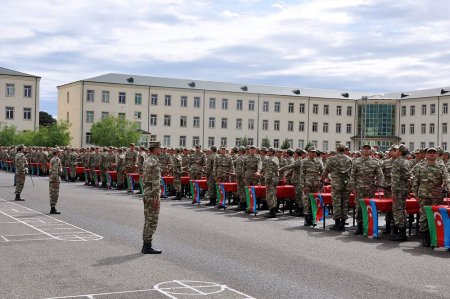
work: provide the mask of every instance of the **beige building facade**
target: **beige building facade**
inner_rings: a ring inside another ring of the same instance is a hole
[[[228,147],[238,146],[245,137],[250,144],[261,146],[263,139],[267,138],[272,146],[280,147],[286,138],[292,148],[305,147],[308,142],[323,150],[332,150],[338,142],[346,144],[352,149],[357,149],[364,143],[370,143],[383,150],[393,144],[404,143],[415,148],[447,144],[448,134],[444,129],[450,97],[439,89],[388,94],[381,96],[367,93],[332,90],[300,89],[289,87],[252,85],[117,74],[107,74],[58,86],[58,119],[71,122],[72,145],[79,147],[90,145],[90,129],[93,123],[110,115],[121,116],[138,123],[139,129],[151,133],[152,140],[160,140],[166,147],[194,147],[197,143],[205,147],[224,145]],[[418,109],[427,104],[429,111],[434,104],[435,114],[403,115],[402,111],[413,105]],[[423,122],[427,125],[426,134],[421,134],[420,128]],[[412,123],[416,128],[412,135],[407,129]],[[434,132],[430,128],[434,122]],[[367,101],[361,100],[368,95]],[[150,140],[141,140],[144,144]]]
[[[29,130],[37,130],[39,127],[39,97],[40,77],[0,67],[0,122],[8,126],[16,126],[18,131]]]

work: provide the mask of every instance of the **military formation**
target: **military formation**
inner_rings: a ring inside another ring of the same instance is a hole
[[[50,175],[50,197],[51,213],[58,213],[55,208],[58,197],[59,183],[61,179],[73,182],[79,180],[88,185],[106,188],[108,180],[107,171],[117,171],[117,179],[114,186],[117,190],[130,189],[126,181],[126,173],[140,173],[143,178],[144,212],[145,218],[142,253],[161,253],[150,244],[158,221],[161,191],[160,182],[162,176],[174,176],[174,183],[170,187],[173,201],[189,196],[189,186],[181,185],[181,176],[188,176],[192,179],[207,179],[208,191],[200,195],[209,199],[209,206],[218,205],[214,186],[221,182],[237,182],[237,191],[232,197],[237,211],[246,211],[245,186],[266,185],[266,193],[262,209],[268,209],[267,218],[275,218],[279,212],[276,195],[277,186],[281,184],[293,185],[295,190],[294,216],[304,216],[304,226],[314,226],[309,194],[322,191],[324,184],[331,184],[333,217],[335,223],[329,228],[336,231],[344,231],[349,212],[349,199],[352,192],[356,198],[373,198],[377,192],[383,191],[386,197],[394,198],[392,213],[386,214],[386,225],[383,234],[390,235],[393,241],[406,241],[406,199],[411,196],[419,199],[421,216],[420,225],[424,246],[431,246],[424,206],[441,204],[450,187],[450,153],[438,148],[421,149],[410,153],[405,145],[393,146],[385,153],[377,152],[370,144],[363,145],[360,151],[352,152],[344,145],[337,145],[335,151],[327,152],[320,151],[312,146],[305,150],[299,148],[294,151],[252,146],[238,147],[229,150],[224,146],[203,150],[199,144],[192,150],[183,148],[167,149],[154,141],[149,148],[137,147],[132,143],[127,147],[94,147],[78,149],[67,147],[61,149],[13,147],[0,149],[0,161],[15,160],[16,200],[22,200],[21,194],[26,176],[31,164],[39,164],[39,175]],[[355,235],[363,234],[362,212],[357,199],[355,203],[357,229]],[[81,178],[76,171],[76,166],[89,170]]]

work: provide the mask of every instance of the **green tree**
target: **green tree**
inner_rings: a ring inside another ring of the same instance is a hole
[[[262,141],[262,142],[261,146],[264,147],[270,147],[270,141],[268,137],[266,136]]]
[[[241,146],[247,146],[248,144],[248,140],[246,136],[241,140]]]
[[[57,145],[64,146],[68,145],[71,139],[69,131],[70,125],[68,122],[58,122],[47,126],[41,126],[38,131],[33,131],[27,130],[19,132],[15,126],[8,126],[4,124],[0,124],[0,145],[12,145],[23,144],[29,146],[42,146],[51,147]]]
[[[123,117],[119,117],[109,116],[111,117],[104,118],[97,122],[92,125],[91,132],[91,143],[96,145],[103,146],[126,146],[130,143],[137,143],[141,135],[138,131],[137,124],[128,120]]]
[[[16,144],[17,132],[17,130],[15,126],[9,126],[3,123],[0,123],[0,145],[4,146],[8,146]]]
[[[290,144],[288,139],[287,138],[285,139],[284,140],[281,146],[281,149],[288,149],[290,148]]]
[[[40,111],[39,114],[39,126],[49,126],[55,124],[56,124],[57,121],[48,113],[44,111]]]

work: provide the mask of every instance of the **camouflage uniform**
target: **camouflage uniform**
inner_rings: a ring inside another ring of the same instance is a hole
[[[215,175],[216,182],[230,182],[230,176],[235,173],[235,171],[232,158],[230,155],[226,154],[219,154],[218,156],[217,154],[214,164],[213,171],[214,177]]]
[[[190,162],[190,167],[189,171],[190,175],[190,178],[194,180],[200,180],[202,177],[204,170],[203,170],[206,165],[206,154],[202,152],[198,152],[196,151],[191,155],[189,160]]]
[[[207,179],[208,189],[208,195],[211,201],[211,203],[214,202],[215,204],[215,199],[216,195],[215,190],[215,180],[213,172],[215,159],[217,155],[215,151],[212,151],[208,157],[207,157],[205,170],[205,174]]]
[[[410,166],[409,162],[402,156],[399,156],[393,163],[392,168],[392,172],[391,183],[393,203],[392,210],[395,226],[400,230],[406,229],[405,221],[406,217],[406,198],[408,197],[409,187],[409,183],[412,177],[411,175]]]
[[[175,190],[177,194],[177,196],[181,197],[181,186],[182,166],[182,159],[180,153],[177,152],[174,156],[171,157],[172,161],[171,163],[173,166],[172,165],[172,170],[174,178],[174,182],[173,185]]]
[[[118,189],[120,189],[124,188],[125,180],[124,181],[125,177],[125,155],[122,150],[119,150],[118,154],[117,152],[115,163],[116,163],[117,179],[117,185]]]
[[[259,177],[256,174],[258,171],[260,174],[263,167],[263,164],[260,156],[259,156],[255,154],[249,154],[244,156],[244,177],[245,185],[248,186],[253,186],[258,185],[259,181]]]
[[[50,207],[55,208],[58,200],[60,184],[60,179],[62,172],[62,165],[60,159],[56,154],[51,160],[50,162],[49,177],[49,187],[50,203]],[[54,152],[57,150],[59,151],[59,149],[55,149]]]
[[[290,177],[290,182],[294,187],[295,191],[295,195],[296,209],[298,214],[303,208],[302,194],[302,185],[300,173],[302,163],[301,154],[297,154],[300,156],[297,159],[293,160],[294,161],[290,164],[282,168],[280,168],[280,174],[282,171],[286,175],[291,174]]]
[[[16,200],[19,196],[19,199],[24,186],[27,173],[28,173],[28,162],[23,152],[19,151],[15,156],[14,161],[15,166],[16,184],[15,192],[16,196]],[[22,148],[23,150],[23,146],[19,146],[18,148]]]
[[[274,217],[276,216],[277,202],[276,194],[279,177],[279,161],[277,157],[273,155],[267,157],[265,164],[265,168],[263,169],[264,173],[264,177],[266,186],[266,201],[270,212],[269,216]],[[269,149],[270,151],[274,149]]]
[[[70,181],[75,181],[76,177],[76,170],[78,155],[74,148],[72,149],[70,153],[68,158],[69,162],[70,174]]]
[[[161,180],[161,165],[156,155],[150,153],[147,158],[144,162],[143,167],[144,178],[143,182],[144,194],[143,200],[144,204],[144,209],[145,223],[143,233],[143,241],[146,243],[152,241],[152,237],[157,227],[159,215],[160,207],[160,200],[161,188],[160,184]]]
[[[237,192],[239,199],[240,203],[244,203],[246,201],[245,196],[245,179],[244,181],[245,173],[245,164],[244,159],[245,161],[245,156],[242,152],[245,152],[245,148],[242,148],[241,150],[241,154],[239,154],[235,161],[235,166],[237,185]]]
[[[306,221],[310,214],[311,216],[311,210],[309,194],[314,193],[319,191],[321,180],[320,182],[321,175],[323,171],[323,165],[321,161],[317,159],[308,157],[302,161],[301,169],[300,174],[302,182],[303,194],[303,205],[304,209],[305,219]],[[312,151],[311,147],[308,151]]]

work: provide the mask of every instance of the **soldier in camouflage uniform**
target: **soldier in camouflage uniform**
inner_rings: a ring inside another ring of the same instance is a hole
[[[267,155],[268,150],[266,147],[262,147],[259,152],[259,153],[261,160],[261,168],[263,172],[265,168],[265,164],[267,160],[268,156]],[[265,177],[264,173],[261,173],[260,179],[260,183],[261,185],[265,185]]]
[[[437,150],[434,148],[428,148],[426,155],[427,162],[423,164],[420,164],[415,173],[413,178],[412,187],[415,197],[419,199],[420,211],[421,218],[420,219],[420,229],[423,239],[423,246],[428,247],[430,246],[430,239],[426,214],[424,206],[439,205],[443,203],[443,197],[442,192],[445,187],[448,191],[450,188],[450,179],[449,174],[445,166],[442,164],[437,163]]]
[[[230,177],[235,174],[235,170],[232,158],[230,155],[226,154],[226,147],[222,146],[220,150],[220,154],[216,157],[213,169],[213,173],[215,177],[215,179],[217,183],[224,182],[230,182]]]
[[[161,165],[158,159],[158,155],[160,154],[160,142],[150,142],[149,147],[149,153],[147,158],[144,162],[143,167],[144,178],[143,182],[144,194],[143,200],[144,204],[144,210],[145,222],[143,232],[143,241],[142,254],[159,254],[163,251],[154,248],[152,245],[152,241],[153,235],[156,230],[158,222],[160,208],[161,180]]]
[[[76,169],[78,157],[78,155],[75,148],[72,148],[71,150],[68,158],[69,162],[70,175],[69,176],[69,181],[74,182],[75,182],[76,178]]]
[[[23,152],[24,151],[24,147],[23,145],[19,145],[16,150],[17,152],[14,159],[15,169],[16,182],[15,195],[16,193],[15,200],[18,201],[24,201],[24,200],[20,195],[23,189],[25,182],[26,176],[28,172],[28,162]]]
[[[393,216],[395,225],[398,230],[398,235],[391,236],[390,240],[395,241],[407,241],[406,230],[406,200],[408,196],[410,180],[412,179],[411,170],[409,161],[404,158],[408,153],[406,146],[402,144],[398,148],[394,148],[394,156],[397,158],[393,161],[391,176],[391,183],[393,203],[392,208]]]
[[[58,200],[60,185],[60,179],[62,171],[62,167],[61,162],[59,157],[61,150],[57,147],[52,150],[53,156],[50,162],[49,177],[49,186],[50,208],[51,206],[50,214],[62,214],[56,210],[56,205]]]
[[[279,161],[275,154],[275,149],[271,147],[268,150],[266,159],[263,170],[265,179],[266,191],[266,201],[270,212],[266,214],[265,217],[270,218],[275,218],[277,213],[277,202],[276,193],[279,179]]]
[[[205,174],[207,179],[208,189],[208,194],[210,201],[207,205],[208,206],[215,206],[216,202],[215,182],[215,178],[213,173],[214,165],[215,160],[217,155],[217,149],[215,146],[211,146],[210,153],[206,161]]]
[[[125,157],[124,150],[123,148],[119,148],[117,153],[115,157],[115,161],[117,174],[117,189],[119,190],[123,190],[125,186]]]
[[[129,145],[129,149],[125,154],[125,173],[134,173],[137,171],[137,167],[138,153],[135,149],[135,145],[136,144],[132,143]],[[131,192],[131,186],[132,185],[128,184],[128,192]],[[124,179],[128,180],[128,177]]]
[[[254,186],[258,185],[261,176],[263,165],[260,156],[256,154],[256,149],[252,144],[248,150],[248,154],[244,156],[244,167],[243,165],[244,173],[244,186]],[[240,209],[246,210],[246,202],[245,197],[241,199]]]
[[[321,160],[316,159],[317,156],[315,147],[308,147],[308,157],[302,161],[300,173],[302,183],[304,215],[305,219],[304,226],[309,226],[313,225],[311,208],[309,194],[318,192],[321,186],[321,176],[323,172],[323,165]]]
[[[348,207],[349,205],[350,189],[348,185],[350,178],[350,174],[352,166],[352,159],[344,154],[345,146],[339,143],[336,147],[337,154],[327,159],[327,164],[322,175],[322,180],[325,180],[330,173],[331,177],[331,187],[333,211],[333,218],[335,222],[334,226],[330,227],[331,230],[344,231],[345,229],[345,222],[347,218]]]
[[[386,198],[392,198],[391,185],[390,187],[392,177],[391,175],[393,164],[397,157],[397,146],[392,146],[389,150],[387,158],[383,160],[381,165],[385,181],[384,196]],[[385,218],[386,224],[386,229],[381,234],[391,234],[391,223],[393,220],[393,216],[392,211],[388,211]],[[394,232],[396,233],[398,228],[396,227]]]
[[[161,153],[158,158],[161,164],[162,172],[162,176],[169,176],[171,173],[171,158],[167,151],[168,150],[164,147],[161,147]]]
[[[357,223],[357,231],[353,234],[358,235],[363,234],[362,211],[359,203],[359,199],[366,198],[373,198],[375,195],[376,189],[384,184],[384,178],[380,163],[372,158],[371,157],[371,146],[367,144],[362,146],[361,157],[355,160],[353,164],[350,179],[350,187],[355,196],[355,204]]]
[[[297,148],[294,153],[294,161],[290,164],[280,169],[280,173],[284,172],[284,174],[291,174],[291,183],[294,187],[295,191],[295,201],[296,205],[295,207],[294,216],[303,216],[302,185],[300,173],[302,161],[301,157],[304,150]]]
[[[89,169],[91,184],[92,186],[96,186],[96,177],[97,179],[97,184],[99,179],[100,178],[98,178],[95,170],[98,169],[99,169],[99,164],[100,158],[99,147],[97,146],[98,147],[94,147],[94,151],[93,152],[91,147],[91,153],[89,156]]]
[[[235,161],[235,167],[236,175],[237,187],[238,201],[239,199],[238,206],[235,210],[238,211],[244,211],[246,210],[245,187],[245,155],[246,149],[244,146],[240,146],[238,153],[238,156]]]
[[[196,180],[200,180],[201,179],[204,172],[204,168],[206,165],[206,154],[201,151],[201,146],[202,145],[198,144],[195,147],[195,153],[191,154],[189,159],[190,163],[190,170],[189,168],[190,179]]]
[[[174,183],[173,184],[176,194],[175,200],[180,200],[182,199],[181,186],[181,182],[182,170],[183,166],[182,164],[181,149],[177,148],[175,154],[171,157],[172,161],[171,163],[172,165],[172,170],[174,179]]]

